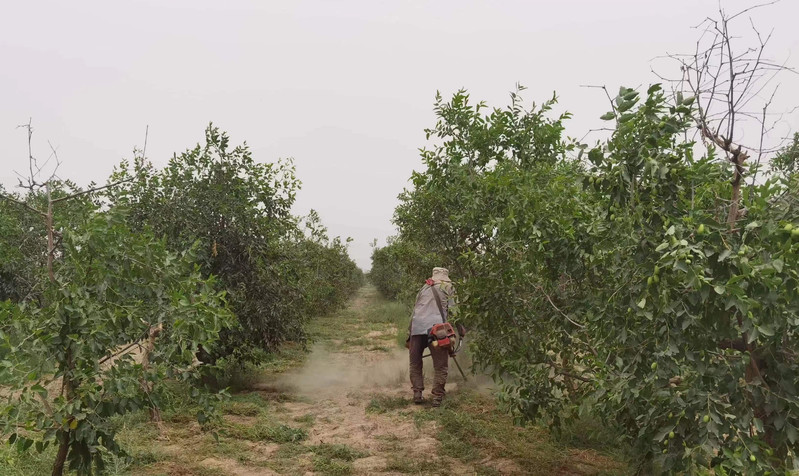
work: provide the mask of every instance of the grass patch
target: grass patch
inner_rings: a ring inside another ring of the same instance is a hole
[[[211,384],[215,388],[221,389],[226,388],[233,392],[239,392],[251,389],[258,383],[271,376],[283,373],[299,366],[305,361],[308,353],[307,345],[297,342],[286,342],[280,346],[280,349],[274,352],[268,352],[259,349],[255,349],[255,362],[238,362],[234,360],[222,359],[217,363],[218,368],[214,373]]]
[[[248,402],[242,402],[233,401],[224,403],[222,410],[225,414],[241,416],[256,416],[261,413],[262,407],[254,403]]]
[[[38,453],[34,451],[23,453],[19,453],[16,448],[3,442],[0,446],[0,473],[4,476],[19,476],[46,475],[51,473],[52,469],[52,465],[55,459],[56,451],[52,445],[42,453]]]
[[[382,435],[376,436],[376,439],[380,440],[381,442],[378,448],[383,452],[394,454],[398,453],[402,448],[401,441],[399,437],[393,434]]]
[[[413,415],[417,427],[423,427],[435,420],[439,429],[436,438],[440,441],[442,453],[465,462],[474,462],[489,457],[493,459],[508,459],[514,461],[519,468],[534,469],[530,474],[538,475],[561,474],[572,474],[568,469],[578,465],[573,472],[577,474],[593,474],[584,472],[586,466],[595,466],[597,470],[594,474],[628,474],[630,470],[617,458],[604,455],[599,452],[581,452],[580,461],[574,461],[574,453],[550,436],[546,430],[535,426],[522,427],[515,425],[511,417],[497,408],[493,397],[468,391],[464,391],[445,400],[444,405],[438,409],[424,409]],[[484,466],[479,474],[496,474],[494,468]]]
[[[273,455],[274,458],[279,459],[290,459],[307,453],[311,451],[311,448],[298,443],[288,443],[280,446],[277,450]]]
[[[310,448],[299,443],[287,443],[281,445],[272,455],[266,463],[266,466],[281,474],[301,474],[305,471],[301,469],[310,469],[311,462],[309,460],[306,465],[300,464],[298,460],[306,454],[310,453]]]
[[[278,443],[298,442],[307,439],[308,434],[306,430],[301,428],[296,428],[281,424],[276,426],[271,427],[268,436],[269,440]]]
[[[344,345],[351,347],[362,347],[364,348],[373,343],[373,339],[362,337],[358,337],[354,338],[346,338],[344,341]]]
[[[570,447],[586,449],[593,449],[607,453],[620,455],[617,438],[621,430],[617,430],[613,428],[612,424],[607,424],[591,417],[584,417],[561,427],[560,431],[555,435],[559,443]]]
[[[411,404],[411,400],[403,397],[374,396],[366,406],[366,412],[371,413],[376,413],[381,414],[390,411],[406,407]]]
[[[268,441],[278,443],[300,442],[308,438],[307,430],[300,428],[296,428],[281,424],[271,424],[260,421],[252,425],[225,422],[219,432],[220,434],[230,438],[243,439],[251,441]]]
[[[395,337],[393,339],[398,347],[404,347],[410,316],[410,312],[406,305],[399,302],[386,300],[378,296],[376,305],[368,307],[365,313],[366,322],[383,324],[384,329],[389,326],[393,326],[397,329]]]
[[[313,467],[315,471],[324,476],[344,476],[352,474],[352,463],[336,459],[329,460],[316,456],[313,460]]]
[[[258,394],[263,401],[272,402],[282,403],[289,402],[294,402],[303,401],[303,399],[297,396],[287,393],[281,389],[260,389],[257,391],[252,393]]]
[[[259,364],[257,373],[259,378],[265,375],[271,375],[283,373],[300,366],[305,360],[308,354],[307,347],[301,343],[293,342],[288,342],[283,344],[278,352],[271,353],[265,356]]]
[[[420,460],[417,456],[413,458],[405,456],[393,456],[387,461],[386,471],[394,471],[409,474],[421,474],[425,469],[429,469],[430,465],[429,461]]]
[[[311,451],[318,456],[329,459],[339,459],[350,462],[356,459],[367,457],[368,453],[358,450],[342,444],[319,444],[311,447]]]
[[[157,445],[153,445],[159,435],[159,430],[155,425],[149,422],[149,417],[146,411],[140,413],[144,418],[135,418],[137,414],[126,415],[127,418],[116,421],[118,433],[116,439],[120,446],[127,454],[128,458],[110,457],[109,461],[120,471],[132,467],[142,466],[165,460],[169,456]]]
[[[311,450],[314,454],[313,462],[314,470],[324,475],[335,476],[349,475],[352,471],[352,461],[368,456],[368,453],[354,449],[346,445],[336,444],[321,444],[311,447]]]
[[[397,329],[395,336],[383,336],[378,339],[384,340],[387,338],[399,347],[404,346],[409,318],[409,311],[406,306],[394,301],[389,301],[378,295],[376,289],[372,286],[366,286],[359,291],[361,296],[371,303],[360,309],[348,308],[329,315],[312,320],[308,327],[309,334],[314,341],[324,341],[331,350],[340,351],[350,350],[354,348],[365,348],[370,351],[377,351],[384,352],[390,350],[382,346],[374,345],[374,338],[364,338],[367,333],[374,331],[384,331],[392,327]]]
[[[345,309],[329,315],[316,318],[311,321],[307,327],[309,337],[314,341],[343,341],[347,339],[356,338],[366,333],[364,332],[359,332],[359,325],[362,320],[360,311],[349,309]]]
[[[478,476],[502,476],[502,473],[498,470],[494,468],[486,466],[479,466],[475,468],[475,474]]]
[[[315,422],[315,416],[309,413],[304,415],[295,417],[293,419],[294,422],[300,423],[308,426],[312,426]]]

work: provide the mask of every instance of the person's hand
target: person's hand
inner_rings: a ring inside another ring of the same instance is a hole
[[[466,333],[467,332],[465,327],[461,324],[459,323],[457,324],[456,325],[457,331],[460,337],[465,337]]]
[[[406,337],[405,344],[406,349],[409,349],[410,345],[410,335],[409,335]]]

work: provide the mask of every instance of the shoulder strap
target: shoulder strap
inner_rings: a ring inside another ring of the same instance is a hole
[[[435,285],[432,285],[431,288],[438,308],[443,322],[447,322],[441,301],[439,292],[438,291],[435,287]]]

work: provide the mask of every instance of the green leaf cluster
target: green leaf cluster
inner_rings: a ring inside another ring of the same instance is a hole
[[[145,408],[159,407],[161,396],[159,382],[166,378],[194,381],[199,373],[193,358],[200,346],[213,348],[221,330],[231,325],[232,317],[225,307],[222,293],[216,291],[212,278],[203,278],[196,266],[193,249],[177,254],[168,250],[165,241],[154,237],[152,233],[131,231],[122,209],[95,211],[63,232],[58,259],[54,267],[54,279],[40,281],[40,301],[26,301],[16,304],[6,300],[0,308],[0,348],[4,357],[0,365],[0,380],[8,397],[0,408],[0,424],[10,443],[22,450],[32,448],[42,452],[49,444],[64,445],[68,450],[68,466],[82,474],[91,474],[93,468],[102,469],[105,452],[120,453],[110,417]],[[157,325],[162,329],[146,366],[130,343],[141,343]],[[196,396],[210,405],[214,399],[199,396],[199,391]]]
[[[307,235],[291,214],[291,208],[300,185],[290,160],[273,163],[260,163],[255,160],[246,144],[232,147],[228,135],[210,124],[206,130],[204,143],[173,157],[163,170],[157,170],[144,160],[121,163],[111,180],[129,180],[108,195],[112,205],[130,209],[130,221],[136,229],[151,228],[157,235],[165,237],[171,250],[181,250],[197,241],[197,261],[204,276],[218,276],[219,287],[227,292],[229,305],[236,317],[236,326],[223,331],[221,344],[212,352],[205,351],[200,355],[204,361],[213,362],[222,357],[238,360],[254,360],[258,349],[273,350],[284,340],[304,341],[304,324],[308,318],[341,306],[361,282],[362,276],[339,239],[329,240],[317,214],[312,213]]]
[[[614,101],[614,111],[602,119],[617,119],[612,137],[591,147],[563,137],[565,114],[554,115],[555,99],[525,108],[517,89],[507,108],[488,111],[484,103],[471,104],[465,90],[448,100],[436,99],[437,124],[426,132],[433,147],[421,150],[425,170],[412,174],[413,188],[402,193],[395,215],[403,247],[452,265],[460,297],[460,318],[474,329],[472,343],[478,362],[501,382],[502,397],[522,419],[545,420],[555,428],[583,413],[594,413],[641,455],[642,471],[703,472],[757,474],[797,467],[799,404],[797,397],[799,332],[799,234],[792,231],[799,223],[796,174],[791,171],[766,175],[742,193],[742,211],[730,222],[733,169],[727,159],[687,139],[691,126],[692,98],[668,98],[657,83],[643,93],[622,87]],[[383,269],[413,269],[396,256],[379,265]],[[791,148],[781,155],[789,163]]]
[[[0,192],[13,200],[0,200],[0,384],[4,402],[0,407],[0,430],[19,451],[43,451],[51,444],[58,446],[69,467],[83,475],[103,470],[104,455],[124,453],[116,442],[112,417],[148,408],[153,416],[170,401],[164,381],[186,381],[198,409],[197,420],[203,427],[214,417],[216,404],[226,392],[212,393],[205,387],[232,362],[255,360],[287,339],[305,342],[303,325],[307,318],[340,308],[363,281],[363,274],[347,254],[348,241],[329,237],[316,211],[301,221],[289,212],[299,185],[290,162],[257,163],[245,145],[231,148],[227,135],[210,125],[205,143],[172,158],[165,169],[157,170],[141,157],[122,163],[108,181],[116,186],[86,194],[71,182],[49,181],[50,199],[70,198],[54,203],[53,224],[52,275],[48,267],[48,228],[40,210],[48,210],[48,196],[44,187],[23,195]]]

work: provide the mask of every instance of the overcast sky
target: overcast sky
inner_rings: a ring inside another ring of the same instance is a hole
[[[597,118],[608,110],[607,100],[598,90],[579,87],[584,84],[641,86],[657,81],[650,71],[653,58],[668,52],[690,52],[698,35],[691,27],[718,10],[719,0],[399,1],[169,1],[4,1],[0,16],[0,184],[14,185],[14,171],[26,168],[26,137],[16,126],[33,118],[35,154],[48,156],[47,140],[55,146],[63,163],[60,175],[82,184],[105,181],[114,165],[144,143],[145,127],[149,125],[147,156],[160,167],[173,155],[201,141],[209,120],[228,132],[235,144],[246,140],[259,162],[293,156],[303,186],[294,209],[300,215],[315,207],[332,234],[354,237],[350,253],[364,270],[370,268],[370,241],[377,237],[381,243],[394,232],[390,220],[399,195],[413,170],[421,166],[418,149],[426,144],[423,129],[434,124],[432,105],[437,89],[447,96],[462,87],[494,106],[504,106],[517,81],[527,86],[526,98],[539,102],[557,91],[562,109],[576,114],[567,127],[568,135],[579,138],[602,122]],[[799,0],[784,1],[752,15],[761,29],[775,28],[770,55],[797,67]],[[799,89],[796,76],[783,78],[780,104],[799,105]],[[753,1],[722,0],[724,8],[734,12]],[[779,133],[799,129],[796,115],[787,117]]]

